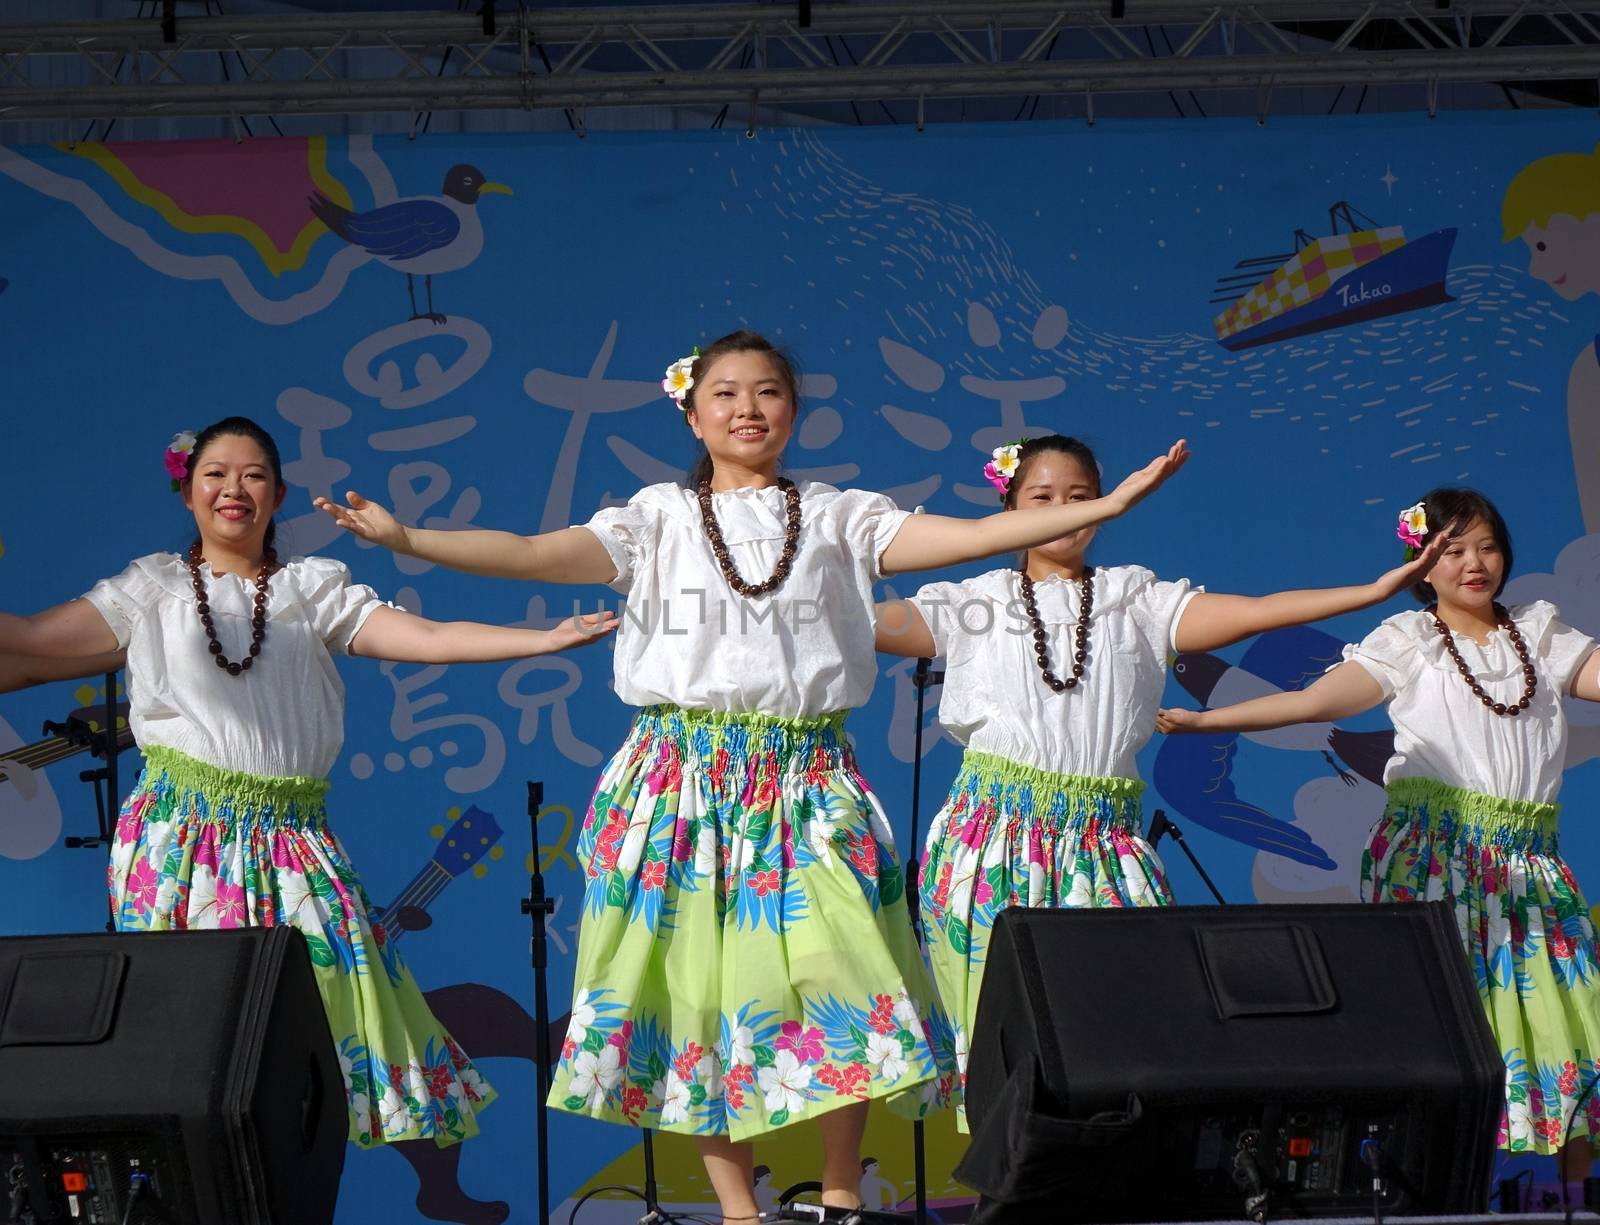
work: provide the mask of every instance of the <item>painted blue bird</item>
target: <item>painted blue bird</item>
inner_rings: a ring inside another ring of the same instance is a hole
[[[307,199],[312,213],[336,235],[387,265],[406,273],[412,320],[426,318],[435,323],[444,323],[448,317],[434,310],[431,295],[431,275],[455,271],[470,265],[482,250],[483,233],[476,206],[482,193],[513,194],[508,186],[487,180],[474,165],[458,164],[447,172],[440,197],[408,197],[358,214],[315,192]],[[427,311],[418,313],[415,300],[413,276],[424,275]]]
[[[1168,802],[1188,819],[1236,841],[1330,871],[1338,864],[1303,830],[1238,797],[1230,774],[1240,733],[1220,732],[1168,736],[1157,755],[1153,772],[1155,785]],[[1219,707],[1285,690],[1296,690],[1341,659],[1341,641],[1308,627],[1292,627],[1261,635],[1235,667],[1210,654],[1181,654],[1173,665],[1174,678],[1204,706]],[[1319,751],[1345,782],[1355,786],[1356,777],[1339,766],[1329,748],[1361,775],[1381,784],[1382,771],[1392,751],[1393,732],[1349,732],[1329,724],[1313,724],[1246,734],[1254,741],[1273,747]]]
[[[1236,667],[1211,654],[1180,654],[1173,666],[1174,677],[1203,707],[1218,708],[1283,691],[1297,690],[1342,660],[1342,641],[1310,627],[1298,626],[1271,631],[1255,640]],[[1319,752],[1344,782],[1354,787],[1357,775],[1382,787],[1384,770],[1393,752],[1393,730],[1350,731],[1329,723],[1307,723],[1276,729],[1243,733],[1247,738],[1266,747]]]

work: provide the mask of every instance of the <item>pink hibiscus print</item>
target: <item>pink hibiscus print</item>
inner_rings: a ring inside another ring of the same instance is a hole
[[[785,1021],[781,1027],[781,1033],[775,1043],[776,1050],[790,1050],[801,1064],[819,1061],[823,1058],[823,1031],[816,1027],[803,1028],[799,1021]]]

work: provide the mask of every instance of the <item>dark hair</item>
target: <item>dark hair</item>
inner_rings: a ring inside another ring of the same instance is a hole
[[[776,367],[780,380],[785,382],[797,414],[800,401],[800,375],[795,359],[755,331],[741,329],[720,337],[699,354],[691,368],[692,385],[684,403],[684,420],[688,424],[688,410],[695,407],[694,401],[703,377],[708,374],[713,364],[722,357],[735,352],[756,352],[766,354]],[[714,465],[708,451],[703,449],[689,472],[686,483],[691,490],[712,476]]]
[[[1442,487],[1434,489],[1424,496],[1422,503],[1430,532],[1443,531],[1460,531],[1479,519],[1490,529],[1501,552],[1504,562],[1499,585],[1493,595],[1498,597],[1511,576],[1514,559],[1511,537],[1504,521],[1494,504],[1480,492],[1471,489]],[[1432,585],[1424,581],[1412,585],[1411,592],[1419,602],[1427,606],[1437,601],[1437,595]]]
[[[230,416],[210,424],[198,433],[194,446],[190,452],[182,485],[190,485],[199,460],[207,448],[219,438],[237,436],[249,438],[261,448],[272,472],[276,488],[283,488],[284,482],[280,456],[276,443],[269,433],[253,420],[242,416]],[[269,521],[263,544],[268,549],[273,547],[276,534],[276,522]]]
[[[1095,497],[1102,496],[1099,464],[1091,448],[1084,442],[1074,437],[1057,434],[1051,434],[1026,440],[1019,449],[1017,469],[1008,485],[1004,500],[1007,509],[1013,508],[1028,468],[1034,459],[1045,453],[1065,454],[1078,460],[1092,480]]]

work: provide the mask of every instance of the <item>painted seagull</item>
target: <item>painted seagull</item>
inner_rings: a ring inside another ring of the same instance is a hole
[[[1329,871],[1338,866],[1304,830],[1238,797],[1230,772],[1238,747],[1238,732],[1168,736],[1159,751],[1153,769],[1153,782],[1166,800],[1188,819],[1236,841]],[[1173,665],[1174,677],[1202,705],[1218,707],[1285,690],[1297,689],[1341,659],[1341,641],[1306,627],[1294,627],[1263,634],[1246,652],[1237,668],[1210,654],[1181,654]],[[1393,746],[1393,732],[1348,732],[1326,723],[1249,733],[1249,739],[1272,747],[1319,751],[1345,782],[1355,786],[1357,773],[1378,783]],[[1351,766],[1355,775],[1339,766],[1333,752]]]
[[[456,271],[473,263],[482,249],[483,233],[476,206],[482,193],[512,194],[510,187],[486,180],[476,167],[459,163],[447,172],[440,197],[408,197],[358,214],[315,192],[307,199],[312,213],[341,239],[362,249],[381,262],[406,274],[412,319],[427,318],[438,325],[448,318],[434,310],[431,298],[431,275]],[[427,310],[419,314],[415,304],[413,275],[424,275]]]

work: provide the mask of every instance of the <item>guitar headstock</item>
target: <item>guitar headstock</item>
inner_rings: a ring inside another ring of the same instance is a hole
[[[471,806],[447,829],[436,847],[432,857],[434,863],[454,878],[478,864],[501,839],[504,834],[494,815],[475,806]]]

